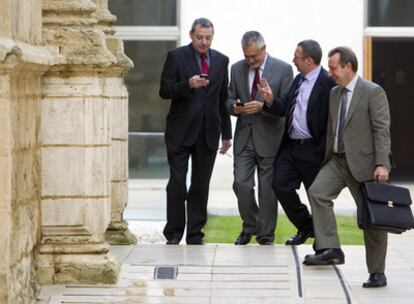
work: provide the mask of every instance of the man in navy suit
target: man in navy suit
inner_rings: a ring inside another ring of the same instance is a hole
[[[231,146],[231,126],[230,117],[226,110],[225,103],[227,99],[228,73],[228,57],[210,48],[214,33],[214,27],[210,20],[203,18],[199,18],[194,21],[190,32],[191,44],[173,50],[168,53],[161,77],[160,89],[159,93],[162,98],[171,100],[171,104],[167,119],[165,139],[170,170],[170,176],[167,188],[167,223],[164,229],[164,235],[167,240],[167,244],[179,244],[183,235],[187,220],[186,244],[202,245],[204,234],[202,230],[207,220],[207,205],[210,180],[221,134],[222,145],[218,152],[224,154]],[[191,184],[187,192],[186,178],[190,156],[192,165]]]
[[[281,99],[273,98],[268,87],[263,88],[267,97],[266,104],[262,110],[281,116],[285,116],[285,130],[281,148],[274,164],[274,172],[272,186],[287,216],[297,229],[297,234],[286,241],[286,245],[299,245],[303,243],[310,237],[314,237],[312,218],[306,206],[301,201],[296,191],[302,182],[307,190],[311,185],[320,169],[325,151],[329,93],[335,83],[328,75],[327,71],[320,66],[322,51],[320,45],[315,40],[304,40],[299,43],[295,50],[293,61],[299,72],[292,85],[288,94]]]

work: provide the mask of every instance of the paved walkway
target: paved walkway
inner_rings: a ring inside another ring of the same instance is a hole
[[[413,232],[400,237],[391,237],[389,252],[387,262],[388,287],[379,289],[362,289],[361,284],[367,276],[364,264],[364,251],[362,246],[344,246],[347,264],[339,266],[320,266],[316,267],[302,266],[301,262],[304,255],[312,251],[310,246],[306,245],[295,247],[279,245],[271,246],[250,245],[246,246],[220,245],[192,246],[182,245],[176,246],[156,245],[114,246],[112,251],[123,263],[120,279],[117,285],[103,286],[80,286],[66,285],[44,286],[41,291],[39,303],[59,304],[68,303],[192,303],[196,304],[209,303],[214,304],[227,303],[238,304],[273,303],[281,304],[294,303],[337,304],[341,303],[382,304],[404,304],[413,303],[414,291],[414,259]],[[156,267],[177,267],[177,276],[173,279],[154,279],[154,271]],[[400,246],[404,243],[408,243],[404,250]]]
[[[269,246],[250,245],[242,246],[209,244],[204,246],[165,246],[161,232],[165,222],[165,212],[164,185],[147,183],[136,183],[132,181],[130,185],[130,205],[125,213],[130,223],[130,229],[138,234],[139,246],[112,246],[111,251],[123,264],[118,284],[107,286],[79,286],[65,285],[43,286],[39,298],[38,304],[89,303],[197,303],[233,303],[237,304],[274,303],[281,304],[286,303],[335,304],[339,303],[382,304],[403,304],[414,303],[414,232],[410,231],[402,235],[390,235],[386,272],[389,284],[386,288],[374,289],[363,289],[360,284],[367,279],[363,246],[342,246],[346,256],[346,264],[338,266],[304,266],[301,263],[305,254],[313,252],[309,245],[294,247],[281,245]],[[210,201],[209,212],[217,214],[237,214],[236,204],[229,190],[213,189]],[[343,192],[334,205],[337,212],[343,214],[355,214],[355,206],[348,192]],[[177,275],[171,279],[160,279],[153,276],[156,270],[160,273],[173,274],[175,270]],[[408,185],[413,196],[413,187]]]

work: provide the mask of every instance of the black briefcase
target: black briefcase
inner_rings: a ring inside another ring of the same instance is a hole
[[[364,229],[375,229],[384,230],[391,233],[395,233],[399,234],[414,227],[414,220],[410,205],[412,204],[410,193],[408,189],[387,183],[371,182],[365,182],[360,187],[357,199],[357,219],[359,228]]]

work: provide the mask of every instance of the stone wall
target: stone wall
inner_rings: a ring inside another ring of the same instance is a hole
[[[118,261],[109,254],[109,246],[105,239],[105,232],[108,226],[112,227],[111,235],[125,244],[133,241],[121,216],[127,202],[127,94],[122,77],[132,65],[130,61],[123,53],[122,41],[114,37],[111,24],[116,18],[107,10],[107,0],[0,0],[0,232],[0,304],[33,304],[40,283],[116,283],[119,266]]]

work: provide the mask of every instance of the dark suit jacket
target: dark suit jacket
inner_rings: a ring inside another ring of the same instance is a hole
[[[206,142],[210,150],[217,150],[219,139],[221,133],[223,139],[231,139],[231,124],[230,117],[226,110],[225,105],[227,97],[228,75],[228,57],[214,50],[210,49],[210,56],[209,83],[208,88],[203,88],[191,89],[188,82],[189,78],[202,72],[201,71],[195,55],[194,49],[191,44],[178,48],[169,52],[162,73],[159,93],[162,98],[167,99],[171,99],[171,104],[169,112],[167,116],[167,124],[165,134],[165,141],[168,149],[180,146],[192,146],[196,141],[201,129],[204,123]]]
[[[309,130],[317,145],[315,157],[321,161],[322,161],[325,153],[326,135],[327,129],[327,122],[329,103],[329,94],[335,83],[328,75],[327,71],[322,68],[311,92],[307,110],[307,122]],[[288,110],[293,100],[295,90],[300,78],[301,74],[298,74],[295,78],[293,83],[287,95],[280,99],[275,97],[271,107],[263,106],[263,111],[271,113],[280,116],[286,116],[286,124],[289,120],[289,115]],[[282,143],[282,145],[286,143],[289,137],[286,125]]]

